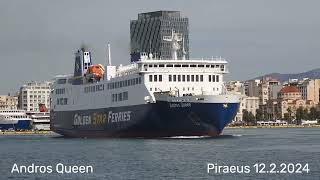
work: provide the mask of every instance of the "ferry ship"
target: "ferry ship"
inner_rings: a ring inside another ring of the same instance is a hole
[[[47,108],[46,108],[45,104],[40,103],[39,106],[39,112],[33,111],[26,112],[26,113],[32,120],[32,129],[35,130],[40,130],[49,131],[50,129],[50,113],[49,113]]]
[[[7,110],[0,110],[0,130],[11,130],[15,131],[24,130],[31,130],[32,128],[32,120],[27,116],[25,111],[23,110],[13,110],[9,109]]]
[[[52,86],[51,103],[50,122],[51,130],[62,135],[70,137],[142,137],[146,138],[180,136],[216,136],[222,133],[224,127],[234,119],[240,103],[239,95],[228,93],[224,86],[223,75],[228,73],[227,61],[223,58],[197,59],[186,60],[185,56],[181,59],[177,59],[177,52],[183,39],[182,34],[172,31],[172,36],[162,37],[171,43],[171,50],[172,59],[163,59],[155,57],[150,53],[139,53],[131,54],[131,64],[125,66],[121,65],[117,66],[112,65],[111,60],[110,46],[108,43],[108,62],[106,66],[99,64],[95,66],[92,62],[91,52],[84,46],[75,53],[75,63],[74,74],[56,76]]]

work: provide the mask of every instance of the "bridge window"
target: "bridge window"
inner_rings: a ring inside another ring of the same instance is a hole
[[[176,64],[178,65],[174,65],[174,67],[181,67],[181,64]]]
[[[172,80],[172,75],[169,75],[169,82],[173,81]]]
[[[216,75],[216,82],[219,82],[219,75]]]
[[[191,75],[191,81],[194,82],[194,75]]]
[[[183,65],[181,66],[183,67],[189,67],[189,65],[185,64]]]
[[[159,75],[159,82],[162,82],[162,75]]]
[[[178,80],[180,83],[181,79],[181,75],[178,75]]]
[[[196,67],[196,65],[190,65],[190,67]]]
[[[157,82],[158,80],[157,75],[154,75],[154,82]]]
[[[173,75],[173,81],[176,82],[176,75]]]
[[[200,81],[203,82],[203,75],[200,75]]]
[[[200,81],[199,80],[199,75],[196,75],[196,82]]]
[[[185,82],[185,75],[182,75],[182,81]]]
[[[216,82],[216,80],[215,75],[212,75],[212,82]]]
[[[173,67],[173,65],[171,64],[167,64],[166,67]]]
[[[164,67],[164,64],[159,64],[159,67]]]
[[[191,81],[190,80],[190,75],[187,75],[187,82]]]
[[[204,65],[198,65],[198,67],[204,67]]]
[[[149,82],[152,82],[152,75],[149,75]]]
[[[210,66],[211,65],[206,65],[206,68],[209,68]]]
[[[211,75],[208,75],[208,79],[210,83],[211,81]]]
[[[65,79],[58,79],[57,82],[57,84],[66,84],[67,80]]]
[[[127,92],[123,92],[123,100],[128,100],[128,92],[126,91]]]

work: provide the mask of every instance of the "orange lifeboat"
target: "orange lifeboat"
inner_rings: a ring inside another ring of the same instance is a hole
[[[104,69],[103,65],[99,64],[95,65],[91,65],[88,69],[85,75],[86,75],[86,77],[90,80],[94,79],[99,81],[103,76],[105,72],[105,67]]]

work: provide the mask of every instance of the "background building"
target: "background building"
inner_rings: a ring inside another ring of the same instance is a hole
[[[315,104],[319,104],[320,98],[320,79],[304,79],[303,81],[299,82],[297,86],[300,92],[301,92],[302,98],[303,100],[307,100],[314,101]]]
[[[18,105],[18,97],[16,96],[4,95],[0,95],[0,110],[9,109],[17,109]]]
[[[130,36],[131,54],[138,52],[148,52],[160,57],[163,59],[171,59],[171,43],[163,40],[163,36],[172,36],[172,30],[178,33],[182,33],[184,41],[179,42],[181,48],[177,51],[177,55],[178,59],[182,59],[183,55],[183,50],[182,46],[184,43],[184,49],[186,53],[185,57],[189,60],[189,37],[188,18],[180,16],[180,11],[154,11],[156,12],[140,13],[137,20],[131,20],[130,25]]]
[[[18,108],[23,109],[29,111],[39,111],[39,103],[43,103],[49,110],[50,108],[50,96],[51,88],[50,90],[51,83],[49,82],[40,82],[42,83],[36,82],[32,82],[25,85],[23,85],[20,89],[19,103],[20,107]]]
[[[267,110],[267,119],[273,119],[271,120],[285,118],[285,114],[286,114],[290,117],[294,117],[298,108],[300,107],[305,108],[309,110],[310,108],[315,106],[314,102],[310,100],[303,100],[301,94],[300,90],[295,86],[286,86],[282,88],[278,94],[278,98],[276,99],[269,100],[266,106]]]
[[[242,96],[240,104],[239,109],[234,120],[234,121],[239,122],[239,121],[243,121],[243,110],[247,110],[247,111],[252,113],[255,117],[256,115],[257,109],[259,109],[259,99],[258,97],[254,97]]]

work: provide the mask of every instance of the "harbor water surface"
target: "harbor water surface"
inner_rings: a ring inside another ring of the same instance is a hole
[[[4,136],[0,136],[0,179],[320,179],[320,128],[311,128],[263,129],[257,128],[255,129],[226,129],[221,137],[216,138],[198,137],[180,137],[157,139],[78,139],[64,138],[58,135]],[[54,166],[59,163],[69,166],[80,165],[93,166],[93,173],[85,174],[67,174],[49,173],[41,174],[11,173],[12,168],[15,163],[21,165]],[[304,164],[308,163],[309,173],[261,174],[253,172],[254,163],[265,163],[267,166],[272,163],[279,165],[283,163],[299,163]],[[214,171],[207,173],[207,162],[219,165],[251,166],[251,173],[214,173]]]

